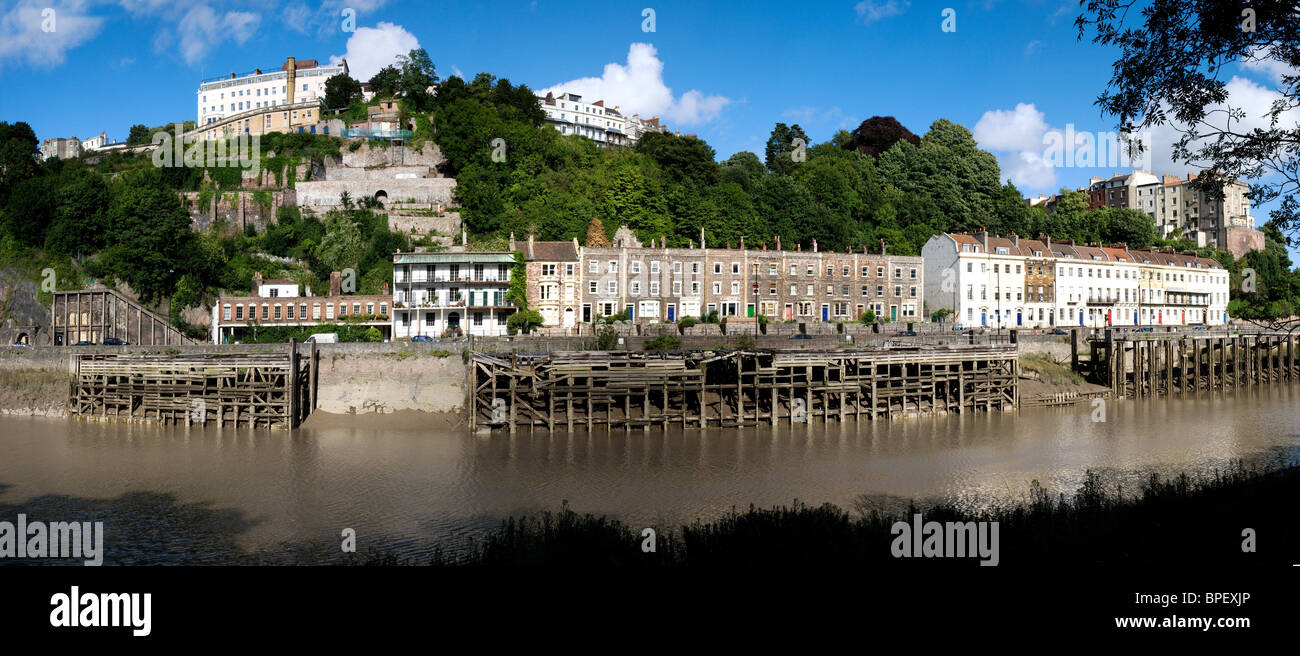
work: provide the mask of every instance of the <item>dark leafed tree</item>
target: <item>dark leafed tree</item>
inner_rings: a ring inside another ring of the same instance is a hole
[[[131,126],[126,143],[129,146],[141,145],[150,143],[151,132],[148,126],[139,124]]]
[[[885,117],[875,116],[862,122],[851,134],[851,138],[844,146],[848,149],[856,150],[861,153],[874,157],[887,150],[899,141],[906,141],[914,145],[920,145],[920,137],[906,128],[893,117]]]
[[[804,131],[798,124],[789,126],[778,122],[771,132],[765,148],[765,164],[769,170],[775,173],[790,174],[799,163],[793,155],[800,143],[805,151],[813,145]],[[801,140],[798,144],[795,139]]]
[[[346,74],[339,73],[327,79],[325,85],[325,99],[327,107],[334,109],[346,108],[353,102],[362,98],[362,88],[360,83]]]
[[[376,98],[386,98],[395,96],[400,91],[401,77],[401,73],[395,66],[390,65],[382,67],[368,82]]]
[[[1290,112],[1300,104],[1300,19],[1292,1],[1260,0],[1239,3],[1216,0],[1087,0],[1075,23],[1081,40],[1092,32],[1094,42],[1120,48],[1107,89],[1099,95],[1096,104],[1117,119],[1117,130],[1131,134],[1166,123],[1182,135],[1173,146],[1173,159],[1204,170],[1193,185],[1211,194],[1220,195],[1224,181],[1234,179],[1261,181],[1251,185],[1251,198],[1256,204],[1282,198],[1279,207],[1270,213],[1274,222],[1294,240],[1300,227],[1300,205],[1295,197],[1300,188],[1300,128]],[[1226,80],[1239,64],[1279,71],[1277,97],[1267,108],[1248,111],[1239,98],[1230,98]]]

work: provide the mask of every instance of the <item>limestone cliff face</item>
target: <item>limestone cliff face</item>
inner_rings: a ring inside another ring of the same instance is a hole
[[[8,348],[11,343],[24,340],[28,343],[37,344],[47,334],[50,320],[49,308],[41,303],[37,296],[39,281],[13,269],[0,269],[0,348]]]

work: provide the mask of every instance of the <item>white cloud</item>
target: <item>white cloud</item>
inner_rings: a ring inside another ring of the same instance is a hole
[[[22,0],[0,16],[0,66],[9,61],[24,63],[34,68],[49,69],[64,64],[67,51],[95,38],[102,26],[104,19],[87,15],[86,2],[75,0],[55,4],[48,1]],[[48,8],[53,10],[52,14],[44,11]]]
[[[228,38],[238,44],[244,44],[257,29],[261,18],[259,14],[233,11],[222,14],[204,4],[194,6],[182,17],[177,25],[175,37],[175,45],[183,59],[190,64],[199,63],[213,49]]]
[[[227,42],[243,45],[257,32],[261,22],[261,14],[243,11],[220,11],[205,3],[190,6],[183,12],[178,11],[185,5],[171,5],[153,0],[132,0],[123,4],[128,10],[141,17],[156,11],[162,24],[152,40],[155,52],[178,54],[188,64],[193,65],[201,62],[215,49]]]
[[[1031,40],[1026,46],[1024,52],[1025,56],[1030,56],[1040,48],[1042,44],[1042,42],[1038,40]]]
[[[726,97],[706,94],[697,90],[691,90],[677,98],[663,80],[663,63],[657,56],[657,50],[649,43],[632,43],[629,50],[626,64],[607,63],[601,77],[588,77],[561,83],[539,91],[543,95],[549,91],[554,93],[571,92],[583,96],[586,101],[605,99],[607,106],[617,106],[624,115],[640,114],[643,119],[658,116],[671,123],[690,125],[710,122],[718,117],[725,106],[734,101]]]
[[[1269,113],[1274,102],[1284,99],[1279,92],[1242,77],[1233,76],[1224,87],[1228,95],[1228,103],[1211,106],[1205,122],[1213,128],[1202,127],[1197,131],[1204,133],[1213,129],[1231,127],[1235,132],[1244,133],[1257,128],[1267,130],[1270,126]],[[1188,172],[1195,172],[1201,168],[1194,163],[1190,165],[1173,160],[1173,145],[1182,136],[1172,124],[1164,124],[1151,129],[1152,154],[1151,161],[1155,172],[1182,175]],[[1291,130],[1300,125],[1300,110],[1292,109],[1281,114],[1278,121],[1278,127]],[[1234,122],[1229,126],[1222,110],[1226,107],[1241,110],[1244,114],[1242,120]],[[1190,147],[1195,151],[1195,143]]]
[[[1048,127],[1044,119],[1044,114],[1032,104],[1018,103],[1014,110],[992,110],[985,113],[976,124],[973,131],[974,138],[981,147],[990,150],[1006,151],[1017,150],[1042,150],[1043,136]]]
[[[998,158],[1003,181],[1012,180],[1020,190],[1050,188],[1056,184],[1056,173],[1050,162],[1044,159],[1043,139],[1049,127],[1044,119],[1044,114],[1032,104],[1018,103],[1013,110],[991,110],[986,112],[975,125],[972,136],[983,149],[1000,152]]]
[[[411,50],[420,48],[417,38],[402,27],[388,22],[379,22],[375,28],[358,27],[355,33],[348,39],[346,52],[342,55],[332,55],[329,62],[336,64],[342,59],[346,58],[351,77],[363,81],[369,80],[384,66],[394,64],[398,55],[407,55]]]
[[[882,2],[875,0],[863,0],[855,5],[856,19],[864,24],[868,24],[887,17],[904,13],[910,6],[910,1],[886,0]]]

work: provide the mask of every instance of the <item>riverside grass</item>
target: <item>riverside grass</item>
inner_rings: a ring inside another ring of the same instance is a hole
[[[720,519],[673,528],[656,527],[655,551],[643,552],[644,529],[609,517],[573,512],[565,502],[562,509],[509,518],[481,539],[469,553],[453,557],[439,553],[428,564],[444,567],[497,568],[571,568],[594,567],[641,568],[792,566],[896,568],[958,568],[979,566],[975,559],[895,559],[890,552],[893,524],[921,513],[927,521],[997,521],[1001,530],[1001,567],[1010,569],[1076,567],[1281,567],[1300,555],[1300,528],[1294,527],[1292,502],[1300,494],[1300,462],[1278,458],[1252,466],[1239,461],[1200,479],[1183,474],[1167,479],[1152,473],[1138,491],[1110,488],[1091,470],[1074,494],[1051,494],[1035,480],[1020,503],[981,512],[967,512],[950,503],[896,503],[892,510],[864,495],[851,512],[831,504],[813,506],[797,502],[785,507],[734,509]],[[352,559],[348,564],[386,565],[419,564],[387,553]],[[1243,552],[1243,528],[1252,528],[1272,544],[1256,553]]]

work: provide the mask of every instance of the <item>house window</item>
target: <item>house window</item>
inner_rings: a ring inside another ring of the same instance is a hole
[[[589,294],[595,295],[598,294],[598,285],[597,281],[589,281]]]
[[[631,274],[640,274],[641,270],[640,261],[634,261],[630,263],[630,268],[629,270]]]
[[[632,281],[630,284],[630,294],[635,296],[640,294],[640,281]]]
[[[617,281],[610,280],[607,284],[607,290],[609,294],[613,295],[617,295],[618,291],[618,285]]]
[[[595,260],[590,260],[589,263],[589,273],[595,274],[599,272],[598,266],[598,262]]]

